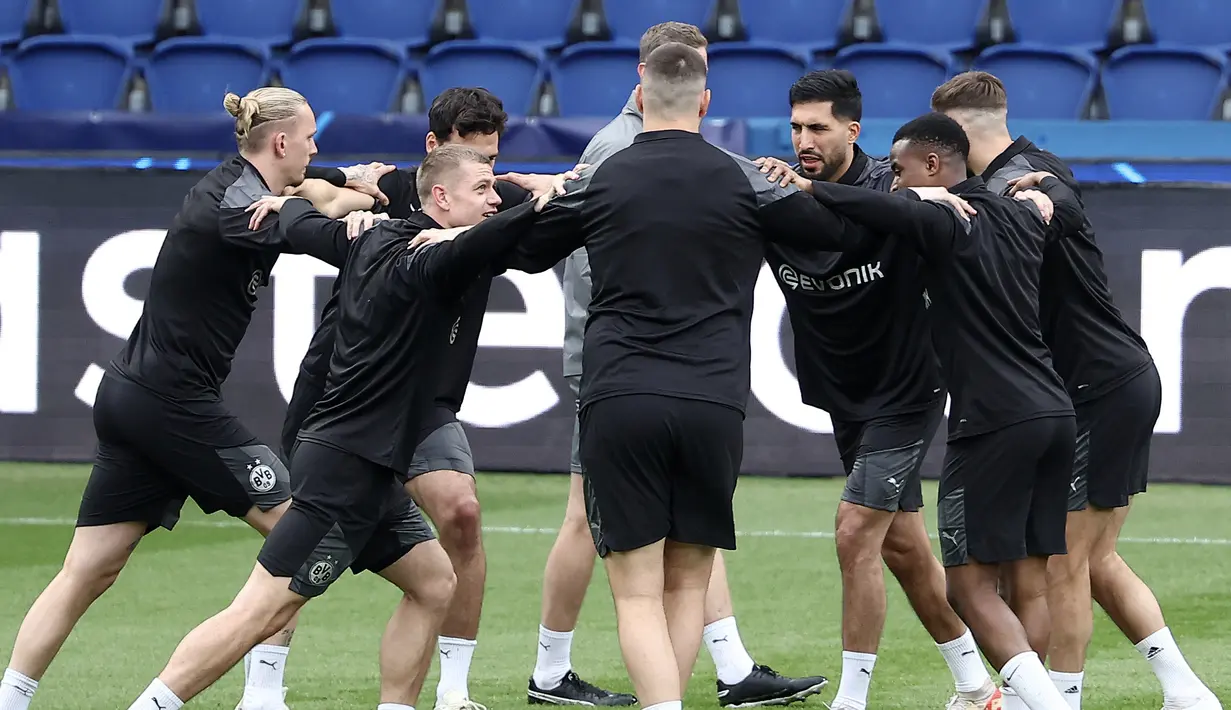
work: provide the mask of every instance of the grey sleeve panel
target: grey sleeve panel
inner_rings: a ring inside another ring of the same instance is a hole
[[[748,181],[750,186],[756,195],[758,207],[763,207],[801,191],[795,185],[791,184],[784,188],[776,182],[770,182],[767,177],[754,162],[742,156],[720,148],[725,153],[736,163]]]
[[[1008,181],[1015,179],[1036,171],[1024,155],[1020,154],[1015,156],[1003,167],[995,172],[986,183],[987,189],[991,192],[998,195],[1006,195],[1009,189]]]
[[[224,208],[239,209],[245,209],[263,197],[272,196],[271,192],[266,188],[260,177],[251,166],[246,166],[240,176],[227,188],[220,206]]]
[[[581,247],[565,260],[563,279],[563,287],[565,302],[565,315],[563,353],[563,375],[568,376],[580,376],[582,372],[582,351],[584,332],[591,296],[591,277],[587,251]],[[634,139],[642,130],[642,119],[634,113],[625,112],[606,125],[588,144],[579,162],[592,165],[581,175],[586,184],[578,188],[584,189],[597,166],[607,158],[631,145]],[[565,199],[573,194],[571,189],[570,194],[558,199]]]

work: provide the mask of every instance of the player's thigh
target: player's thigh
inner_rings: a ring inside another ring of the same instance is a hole
[[[950,441],[947,446],[938,499],[938,531],[941,543],[942,562],[948,567],[977,562],[988,564],[1016,560],[1026,556],[1026,530],[1038,453],[1029,449],[1035,438],[1031,422],[1023,422],[997,431]]]
[[[587,510],[599,555],[633,550],[666,538],[671,526],[670,487],[675,464],[674,437],[671,428],[672,398],[650,395],[623,395],[599,400],[588,405],[580,413],[581,430],[580,451],[583,466]]]
[[[720,404],[690,400],[676,400],[671,406],[675,449],[677,453],[670,498],[672,525],[668,537],[673,542],[725,549],[735,549],[735,528],[733,510],[733,499],[743,455],[743,415],[736,409]]]
[[[571,444],[570,463],[570,471],[575,474],[581,474],[584,470],[581,463],[580,454],[580,402],[579,398],[580,382],[580,376],[566,376],[573,397],[574,405],[574,426]]]
[[[1086,453],[1088,504],[1094,508],[1108,509],[1125,507],[1131,496],[1146,490],[1153,431],[1161,405],[1161,386],[1156,369],[1152,366],[1114,390],[1091,402],[1084,403],[1077,408],[1078,431],[1077,467],[1082,463],[1081,453]]]
[[[320,595],[349,567],[355,563],[377,530],[392,497],[398,489],[395,472],[350,454],[315,442],[300,441],[295,454],[297,482],[295,496],[290,508],[268,536],[258,556],[258,562],[274,577],[291,578],[290,591],[308,598]]]
[[[1036,430],[1032,438],[1033,445],[1040,453],[1036,465],[1027,523],[1026,542],[1028,556],[1041,557],[1066,554],[1067,548],[1066,533],[1076,431],[1074,416],[1044,418],[1026,423]]]
[[[938,418],[930,411],[884,417],[864,422],[841,500],[855,505],[887,512],[918,511],[923,506],[921,476],[923,461],[938,424]]]
[[[436,536],[420,510],[401,486],[396,484],[390,489],[385,511],[364,548],[360,551],[350,569],[356,574],[366,571],[377,573],[413,597],[425,600],[436,598],[441,594],[441,585],[452,587],[453,571],[447,555],[436,541]],[[434,552],[439,552],[443,560],[436,556]]]

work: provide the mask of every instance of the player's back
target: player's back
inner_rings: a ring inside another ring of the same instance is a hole
[[[164,395],[187,399],[215,399],[230,370],[234,354],[249,325],[260,288],[268,284],[269,274],[278,258],[279,250],[261,248],[262,232],[277,230],[277,215],[269,217],[256,232],[247,229],[246,208],[259,199],[271,194],[256,169],[237,155],[211,171],[189,191],[164,240],[151,275],[148,295],[140,318],[122,352],[112,361],[114,371]]]
[[[1122,383],[1145,368],[1151,360],[1145,341],[1127,323],[1114,303],[1094,230],[1088,219],[1084,219],[1080,229],[1050,243],[1045,250],[1042,266],[1039,302],[1042,333],[1054,357],[1056,371],[1060,374],[1075,402],[1092,399]],[[1044,171],[1055,175],[1080,199],[1080,186],[1065,163],[1052,153],[1040,149],[1027,139],[1021,137],[984,172],[990,190],[1002,193],[1008,189],[1007,181],[1030,172]]]
[[[592,295],[583,351],[583,403],[621,394],[652,393],[716,402],[744,410],[749,386],[749,335],[753,290],[764,252],[758,209],[758,192],[738,159],[707,143],[700,135],[682,131],[654,131],[639,135],[633,145],[605,160],[590,177],[580,211],[592,278]]]
[[[978,178],[972,178],[951,190],[967,200],[978,213],[970,219],[968,233],[956,235],[951,255],[928,258],[929,288],[933,303],[933,329],[936,346],[953,400],[949,426],[950,438],[974,435],[1033,418],[1073,412],[1059,376],[1053,371],[1050,353],[1042,338],[1038,313],[1039,276],[1045,241],[1045,226],[1040,217],[1024,204],[989,192]]]

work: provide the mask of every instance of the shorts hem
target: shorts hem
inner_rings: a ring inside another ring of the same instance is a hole
[[[406,481],[411,480],[420,476],[439,471],[453,471],[474,477],[475,473],[472,465],[461,459],[441,459],[432,459],[417,464],[409,469],[406,474]]]

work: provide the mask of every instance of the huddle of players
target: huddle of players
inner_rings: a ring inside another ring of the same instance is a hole
[[[349,243],[346,228],[297,200],[272,197],[301,182],[314,148],[311,110],[293,91],[260,90],[243,99],[228,97],[243,157],[224,163],[194,189],[168,235],[141,321],[100,387],[95,413],[101,448],[65,568],[30,611],[0,690],[0,710],[24,710],[43,671],[87,605],[107,588],[145,531],[172,526],[185,497],[245,519],[265,535],[283,517],[237,603],[188,637],[168,667],[132,707],[176,708],[212,682],[264,637],[286,627],[252,653],[243,708],[283,707],[281,682],[252,684],[253,676],[283,660],[296,610],[348,567],[378,571],[405,592],[382,646],[383,709],[406,709],[417,697],[436,633],[452,597],[458,560],[437,543],[401,484],[419,472],[474,472],[454,419],[462,397],[425,388],[438,379],[465,389],[491,276],[504,268],[549,269],[541,254],[519,253],[518,239],[544,203],[492,178],[489,156],[459,148],[434,152],[419,170],[415,195],[391,191],[390,214],[403,217]],[[773,161],[762,161],[771,182],[785,176],[844,219],[841,254],[769,243],[766,256],[783,286],[797,342],[803,400],[831,412],[849,481],[838,516],[838,544],[844,579],[844,670],[835,707],[863,708],[885,611],[878,564],[882,552],[953,671],[958,693],[950,707],[996,707],[1000,700],[967,629],[944,597],[945,578],[930,550],[920,515],[919,464],[941,414],[941,381],[955,395],[939,516],[951,598],[988,657],[1031,709],[1057,707],[1038,658],[1051,650],[1054,679],[1078,702],[1089,622],[1061,617],[1062,610],[1088,618],[1090,589],[1156,668],[1170,707],[1219,707],[1176,650],[1151,596],[1113,551],[1130,495],[1141,491],[1159,390],[1148,352],[1110,303],[1097,249],[1077,203],[1054,178],[1026,177],[1056,197],[1052,227],[966,178],[967,161],[998,193],[1038,167],[1072,180],[1062,163],[1004,129],[1004,88],[987,75],[963,75],[937,90],[934,107],[957,117],[967,131],[932,115],[906,125],[895,141],[893,168],[899,187],[948,187],[975,207],[969,221],[943,207],[798,178]],[[343,269],[295,388],[283,452],[297,461],[293,506],[287,471],[223,408],[217,396],[257,295],[279,253],[309,253]],[[859,94],[850,75],[824,71],[802,78],[791,92],[793,134],[805,177],[885,190],[889,172],[857,150]],[[719,665],[722,704],[782,702],[818,691],[825,679],[786,680],[759,666],[762,696],[734,702]],[[630,142],[642,115],[634,100],[582,158],[598,163]],[[406,242],[421,231],[474,225],[503,204],[519,206],[458,238],[406,251]],[[634,700],[585,685],[567,665],[559,678],[597,704],[629,704]],[[650,30],[703,52],[705,39],[693,27],[671,23]],[[1054,497],[1072,488],[1068,554],[1054,557],[1045,575],[1036,562],[1065,551],[1064,522]],[[997,590],[998,562],[1020,623],[1006,622]],[[1028,609],[1044,590],[1058,632],[1047,641],[1048,607]],[[438,699],[438,706],[470,707],[461,673],[462,692]],[[536,667],[531,700],[562,702],[543,687]],[[944,379],[926,346],[929,316]],[[215,305],[224,314],[207,325],[192,315]],[[1072,466],[1072,396],[1081,446]],[[474,644],[441,638],[442,655]],[[354,185],[372,193],[370,175],[352,174]],[[567,264],[584,280],[584,251]],[[437,341],[463,344],[458,354],[427,345]],[[423,377],[447,363],[455,376]],[[569,318],[592,309],[578,297]],[[1026,276],[1042,262],[1041,284]]]

